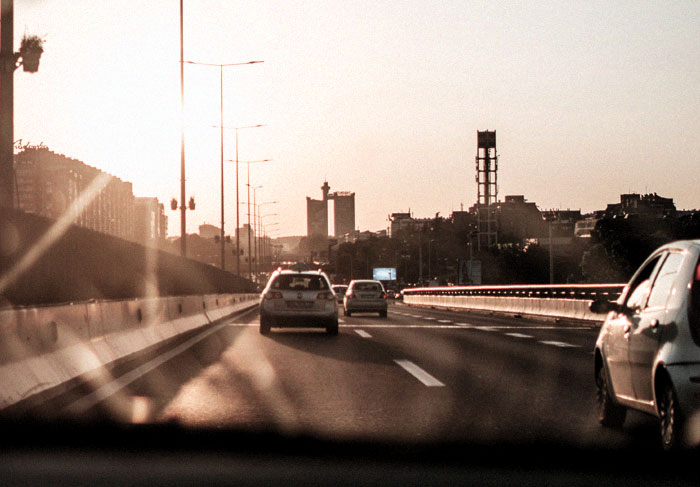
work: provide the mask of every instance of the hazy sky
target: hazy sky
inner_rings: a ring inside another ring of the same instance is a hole
[[[335,190],[356,192],[356,225],[362,230],[385,229],[388,213],[411,210],[417,218],[448,213],[476,202],[475,163],[477,130],[497,129],[499,196],[522,194],[542,208],[600,209],[626,192],[654,192],[674,198],[679,209],[700,208],[700,2],[694,1],[403,1],[285,1],[185,0],[185,60],[223,64],[264,59],[264,64],[224,68],[224,126],[267,125],[238,132],[240,160],[273,159],[251,167],[251,184],[264,186],[257,192],[258,202],[280,201],[262,208],[276,236],[306,233],[305,196],[319,197],[324,178]],[[166,204],[179,193],[180,168],[179,91],[179,0],[15,0],[15,40],[17,49],[23,33],[38,34],[47,39],[38,74],[15,73],[15,138],[50,148],[132,182],[136,196],[156,196]],[[211,126],[219,124],[219,68],[185,65],[187,193],[197,198],[197,210],[188,213],[188,232],[196,232],[200,223],[220,223],[219,131]],[[235,166],[226,162],[226,229],[235,228]],[[225,131],[225,159],[235,159],[234,131]],[[170,235],[179,234],[179,213],[168,210]],[[246,166],[241,164],[241,201],[245,201]]]

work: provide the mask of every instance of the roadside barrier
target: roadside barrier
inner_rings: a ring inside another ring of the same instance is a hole
[[[32,308],[24,308],[0,310],[0,410],[40,393],[57,387],[81,376],[182,334],[210,324],[232,314],[256,306],[259,294],[216,294],[214,295],[153,298],[122,301],[91,302]]]
[[[593,299],[601,299],[616,300],[624,289],[625,284],[587,284],[585,285],[515,285],[497,286],[462,286],[411,288],[403,290],[404,304],[413,305],[487,311],[516,315],[595,322],[603,322],[604,315],[591,313],[588,308]]]

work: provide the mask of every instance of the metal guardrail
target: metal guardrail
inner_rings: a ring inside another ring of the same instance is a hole
[[[616,300],[622,292],[626,284],[572,284],[550,285],[494,285],[431,287],[407,288],[402,291],[406,295],[445,296],[481,296],[504,297],[538,298],[573,299],[591,300],[600,298],[610,300]]]

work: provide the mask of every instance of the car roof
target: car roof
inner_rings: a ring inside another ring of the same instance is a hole
[[[670,242],[659,247],[654,251],[654,253],[668,249],[687,250],[694,247],[700,247],[700,239],[696,239],[694,240],[681,240]]]
[[[279,269],[275,272],[279,275],[314,275],[316,276],[321,275],[325,275],[322,270],[300,270],[298,271],[290,269]]]

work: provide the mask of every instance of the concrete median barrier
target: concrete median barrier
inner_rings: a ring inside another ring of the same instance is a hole
[[[259,298],[258,294],[218,295],[154,298],[120,301],[94,302],[43,307],[0,310],[0,410],[41,393],[68,383],[83,375],[131,356],[182,334],[211,324],[223,318],[255,306]]]
[[[453,296],[422,294],[410,294],[406,293],[403,302],[408,305],[427,306],[439,308],[449,308],[469,310],[488,311],[513,315],[572,320],[594,323],[602,323],[604,316],[590,312],[588,308],[591,301],[586,299],[510,297],[482,296]]]

